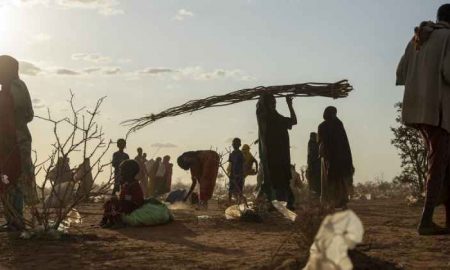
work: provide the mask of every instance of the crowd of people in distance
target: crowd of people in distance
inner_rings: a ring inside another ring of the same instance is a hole
[[[144,197],[156,197],[170,192],[172,181],[173,164],[169,162],[171,157],[167,155],[162,158],[160,157],[152,158],[148,161],[147,154],[142,152],[144,151],[140,146],[137,150],[137,156],[133,159],[139,164],[139,171],[136,177],[143,191]],[[120,138],[117,142],[118,151],[113,154],[112,165],[114,169],[114,187],[112,193],[114,196],[120,189],[121,182],[120,165],[123,161],[130,159],[128,154],[124,152],[126,145],[126,141]]]

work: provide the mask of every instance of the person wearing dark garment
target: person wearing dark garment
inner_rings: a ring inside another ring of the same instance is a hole
[[[238,138],[234,138],[232,142],[233,151],[229,156],[230,169],[229,182],[229,202],[231,202],[233,195],[238,202],[243,195],[244,181],[244,158],[243,154],[240,149],[241,145],[241,140]]]
[[[137,176],[136,177],[138,180],[140,184],[144,194],[144,198],[148,196],[148,175],[145,167],[146,157],[144,157],[143,150],[141,147],[138,147],[137,150],[138,155],[134,158],[138,163],[140,167],[140,170]]]
[[[259,145],[260,165],[262,168],[262,183],[261,190],[269,201],[277,200],[287,202],[287,207],[293,209],[294,197],[290,188],[291,170],[290,145],[288,132],[293,126],[297,124],[297,118],[292,105],[292,97],[286,97],[286,101],[290,112],[290,117],[285,117],[279,114],[276,109],[276,99],[271,93],[266,93],[261,95],[257,104],[257,108],[256,112],[258,125]]]
[[[34,114],[31,100],[27,85],[19,78],[19,62],[11,56],[3,55],[0,58],[0,83],[1,87],[0,96],[0,197],[2,203],[7,223],[1,226],[1,230],[20,230],[24,229],[23,211],[25,205],[30,207],[33,216],[37,217],[37,211],[35,207],[39,202],[36,186],[34,172],[34,166],[31,157],[32,141],[32,137],[27,125],[33,120]]]
[[[148,175],[149,175],[148,195],[151,197],[155,197],[157,193],[157,173],[160,169],[161,166],[163,166],[161,157],[157,157],[149,169]]]
[[[173,164],[170,163],[170,156],[166,155],[163,159],[158,168],[155,179],[154,192],[152,196],[156,197],[161,196],[165,194],[170,192],[171,186],[171,181],[173,170]]]
[[[123,226],[121,215],[124,214],[129,214],[140,207],[144,204],[144,196],[139,182],[136,178],[140,169],[138,162],[129,159],[124,161],[120,164],[121,184],[119,199],[115,195],[104,204],[104,214],[100,225],[105,228],[108,227],[118,227]]]
[[[343,124],[337,116],[337,109],[331,106],[326,108],[323,115],[324,121],[320,124],[318,128],[319,150],[322,161],[321,190],[321,202],[325,205],[331,208],[346,208],[352,188],[354,170],[351,151],[348,138]]]
[[[164,179],[164,185],[162,193],[165,194],[165,193],[169,193],[171,190],[172,183],[173,169],[173,165],[174,164],[170,163],[171,156],[167,155],[163,157],[163,161],[162,164],[165,168]]]
[[[114,185],[112,193],[114,196],[120,189],[121,178],[120,169],[120,165],[124,160],[128,160],[129,159],[129,155],[124,152],[124,150],[126,147],[126,141],[123,139],[118,139],[117,144],[117,146],[119,150],[113,154],[112,165],[114,169]]]
[[[185,202],[190,197],[198,181],[200,190],[199,199],[199,209],[207,209],[208,205],[208,200],[210,200],[214,191],[220,164],[220,157],[217,152],[210,150],[204,150],[202,151],[192,151],[183,153],[177,160],[179,167],[185,170],[190,170],[191,174],[192,184],[189,191],[184,200]]]
[[[418,234],[423,235],[448,234],[450,229],[450,115],[450,4],[444,4],[437,11],[437,22],[427,21],[416,27],[414,36],[409,42],[397,68],[397,85],[404,85],[404,96],[402,106],[402,120],[405,125],[417,129],[422,135],[427,151],[427,160],[428,166],[424,206],[422,216],[418,228]],[[443,203],[446,210],[446,227],[441,227],[433,222],[434,208]]]
[[[310,132],[310,139],[308,143],[307,164],[307,168],[306,175],[308,182],[309,189],[312,194],[320,198],[321,190],[321,160],[319,154],[319,147],[318,140],[316,132]]]

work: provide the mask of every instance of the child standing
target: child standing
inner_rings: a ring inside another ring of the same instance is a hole
[[[140,168],[138,163],[134,160],[127,159],[120,164],[121,185],[119,198],[114,196],[104,204],[104,214],[100,225],[104,228],[116,226],[121,226],[122,224],[121,214],[129,214],[144,204],[144,196],[139,182],[136,178],[136,176],[139,172]]]
[[[117,148],[118,146],[119,150],[113,154],[112,165],[114,169],[114,187],[111,195],[115,195],[120,189],[121,182],[120,165],[122,162],[129,159],[129,155],[124,152],[124,150],[126,147],[126,141],[123,139],[118,139],[117,144]]]
[[[232,143],[233,151],[230,155],[229,158],[230,167],[231,169],[229,177],[229,201],[231,202],[232,197],[235,196],[238,201],[242,197],[244,184],[244,158],[243,154],[240,149],[241,144],[241,140],[239,138],[235,138]]]

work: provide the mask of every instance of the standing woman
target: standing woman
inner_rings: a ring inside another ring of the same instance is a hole
[[[165,171],[164,178],[165,186],[164,193],[169,193],[171,190],[172,179],[173,171],[173,164],[171,163],[170,162],[171,157],[169,155],[165,155],[163,159],[163,164],[165,167]]]
[[[156,193],[157,183],[157,181],[156,176],[160,166],[164,166],[161,164],[162,160],[161,157],[157,157],[150,168],[149,169],[149,177],[148,194],[150,197],[154,197]]]
[[[137,149],[138,154],[135,158],[135,162],[136,160],[139,165],[139,169],[140,168],[139,172],[136,176],[136,178],[139,182],[141,186],[144,196],[144,198],[148,197],[148,175],[146,170],[145,163],[146,159],[143,154],[143,149],[140,147],[138,148]]]
[[[274,95],[267,93],[260,97],[257,106],[257,117],[259,133],[259,143],[260,165],[262,168],[263,183],[262,184],[262,191],[266,196],[269,201],[277,200],[287,202],[287,207],[293,209],[294,197],[290,189],[291,169],[290,148],[289,135],[288,131],[292,126],[297,124],[297,118],[292,105],[292,97],[286,97],[286,101],[290,112],[290,117],[285,117],[279,114],[276,110],[276,101]]]
[[[31,206],[37,205],[38,201],[34,174],[34,170],[31,158],[31,146],[32,138],[29,130],[27,124],[32,121],[34,114],[32,107],[31,99],[26,85],[19,77],[18,72],[19,64],[17,60],[9,56],[4,55],[0,57],[0,84],[1,86],[0,97],[0,173],[4,179],[0,184],[0,196],[5,209],[6,222],[6,229],[19,230],[23,229],[24,225],[23,218],[23,211],[24,203]]]
[[[307,162],[307,168],[306,175],[308,182],[310,192],[315,196],[320,197],[321,195],[321,159],[319,153],[318,135],[314,132],[310,132],[310,139],[308,143]]]
[[[324,120],[318,127],[319,150],[322,161],[321,190],[321,202],[331,208],[346,208],[348,201],[352,191],[354,170],[351,151],[349,141],[343,124],[337,116],[337,108],[330,106],[325,109],[323,116]]]

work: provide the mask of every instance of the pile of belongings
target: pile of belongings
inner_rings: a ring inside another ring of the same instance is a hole
[[[255,222],[259,223],[262,222],[262,219],[255,210],[242,204],[238,205],[233,205],[229,207],[225,210],[225,218],[228,220],[239,220],[247,222]]]
[[[165,201],[171,204],[173,204],[177,202],[183,202],[185,197],[186,197],[187,193],[188,192],[184,189],[179,189],[174,191],[173,191],[168,194]]]

